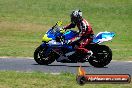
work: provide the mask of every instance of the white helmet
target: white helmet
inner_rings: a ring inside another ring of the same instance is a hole
[[[71,17],[71,22],[76,23],[82,20],[82,11],[78,10],[74,10],[73,12],[72,10]]]

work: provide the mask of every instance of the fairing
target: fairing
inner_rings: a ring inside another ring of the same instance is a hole
[[[93,43],[98,43],[99,44],[103,42],[112,40],[112,39],[115,35],[115,33],[113,32],[99,32],[98,34],[94,36]]]

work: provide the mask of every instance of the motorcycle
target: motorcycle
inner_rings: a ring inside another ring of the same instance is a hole
[[[105,45],[101,45],[103,42],[112,40],[112,39],[115,35],[115,33],[113,32],[100,32],[96,35],[94,35],[93,41],[85,47],[87,49],[92,51],[94,53],[91,56],[87,55],[80,51],[80,52],[75,51],[75,50],[71,44],[69,44],[69,40],[75,37],[76,36],[78,36],[78,32],[73,30],[70,30],[66,31],[61,28],[62,22],[60,21],[58,21],[53,27],[49,29],[43,37],[42,40],[42,44],[38,47],[36,49],[34,53],[34,59],[38,64],[43,65],[47,65],[52,63],[56,60],[57,62],[66,63],[80,63],[89,62],[92,66],[97,67],[103,67],[109,64],[112,59],[112,53],[111,49],[107,46]]]

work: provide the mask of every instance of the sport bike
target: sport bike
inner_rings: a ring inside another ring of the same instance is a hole
[[[86,46],[85,48],[92,51],[94,53],[90,56],[80,51],[78,53],[73,46],[73,45],[70,44],[69,41],[70,40],[75,37],[78,36],[79,33],[78,32],[73,30],[69,30],[65,31],[65,30],[61,28],[62,23],[63,22],[59,21],[45,33],[42,39],[42,44],[38,47],[36,49],[34,53],[34,59],[38,64],[43,65],[47,65],[52,63],[56,60],[57,62],[66,63],[80,63],[89,62],[92,66],[97,67],[103,67],[109,64],[112,59],[112,53],[111,49],[107,46],[105,45],[101,45],[103,42],[112,40],[112,39],[115,35],[115,33],[113,32],[99,32],[96,36],[95,34],[91,43],[87,45]]]

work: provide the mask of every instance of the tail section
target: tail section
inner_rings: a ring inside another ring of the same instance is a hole
[[[98,43],[99,44],[103,42],[112,40],[112,39],[115,35],[115,33],[113,32],[109,32],[105,31],[107,32],[100,32],[96,35],[95,36],[93,40],[93,43]]]

